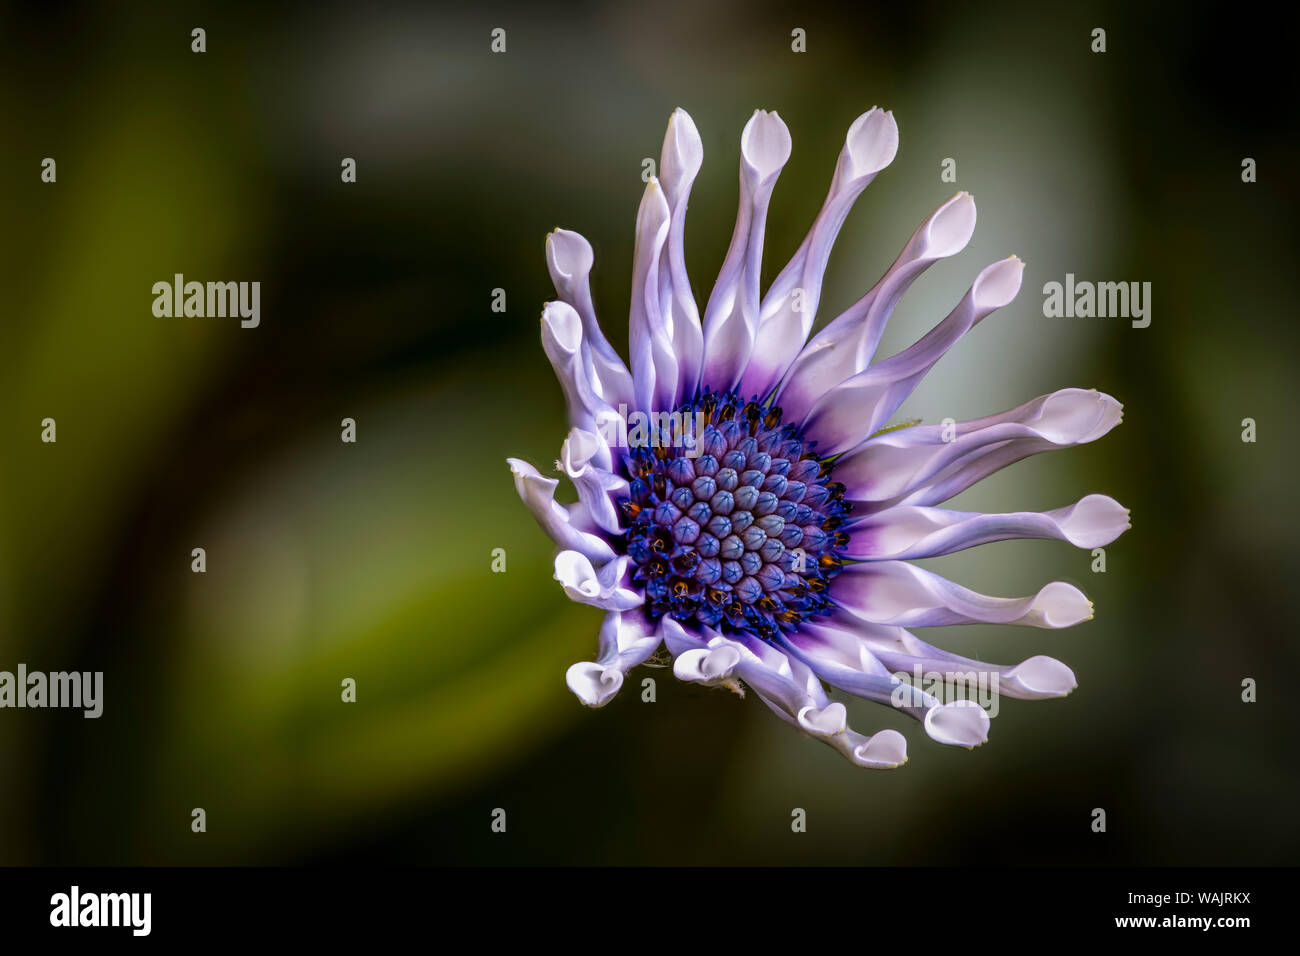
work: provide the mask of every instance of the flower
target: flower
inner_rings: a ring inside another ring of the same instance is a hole
[[[540,337],[563,390],[571,428],[556,464],[577,488],[575,505],[555,501],[556,481],[519,459],[508,459],[519,495],[558,547],[554,575],[570,599],[604,609],[597,659],[570,666],[566,683],[585,705],[601,707],[619,691],[626,673],[666,644],[677,678],[709,686],[750,689],[780,717],[864,767],[893,768],[906,761],[906,740],[894,729],[865,736],[848,728],[845,704],[829,700],[825,685],[904,710],[940,743],[972,747],[987,740],[989,713],[966,697],[944,701],[898,673],[977,674],[1003,695],[1031,699],[1065,696],[1077,685],[1067,665],[1042,655],[1008,667],[961,657],[921,641],[909,628],[980,622],[1063,628],[1091,618],[1093,606],[1075,586],[1055,581],[1028,598],[986,597],[909,562],[1010,538],[1055,538],[1089,550],[1108,544],[1128,527],[1128,511],[1108,496],[1088,495],[1074,505],[1043,513],[980,514],[936,507],[994,472],[1029,455],[1097,440],[1120,421],[1120,403],[1097,390],[1063,389],[1004,413],[959,423],[884,427],[924,375],[971,327],[1016,297],[1024,265],[1015,255],[984,268],[951,314],[908,349],[872,363],[885,323],[905,290],[929,266],[964,249],[975,227],[975,201],[961,191],[920,224],[888,271],[867,294],[810,338],[830,249],[854,200],[897,153],[898,133],[892,114],[874,107],[851,124],[827,196],[806,238],[763,296],[759,288],[766,212],[776,180],[792,149],[788,128],[775,112],[756,111],[742,132],[739,211],[731,243],[701,320],[684,265],[684,213],[704,153],[693,119],[679,108],[670,119],[660,162],[661,179],[650,178],[637,216],[630,321],[630,370],[600,331],[589,287],[594,252],[583,236],[559,228],[547,238],[547,262],[559,299],[544,306]]]

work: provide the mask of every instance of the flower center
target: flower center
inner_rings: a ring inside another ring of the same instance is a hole
[[[716,629],[749,633],[768,639],[832,608],[826,590],[843,563],[838,551],[848,543],[848,533],[837,530],[852,507],[843,500],[844,486],[830,480],[832,463],[814,456],[797,425],[780,425],[781,408],[707,391],[667,416],[661,415],[640,436],[632,429],[623,459],[631,494],[619,503],[628,524],[623,546],[636,565],[633,580],[644,588],[646,613],[655,621],[667,614],[681,622],[698,622]]]

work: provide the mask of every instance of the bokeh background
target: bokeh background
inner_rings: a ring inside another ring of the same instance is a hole
[[[0,710],[0,863],[274,863],[1297,863],[1295,588],[1296,90],[1289,36],[1240,6],[816,4],[662,2],[573,6],[309,4],[31,5],[0,13],[3,235],[0,239],[0,669],[104,670],[105,713]],[[978,417],[1067,385],[1102,388],[1126,404],[1124,423],[1100,443],[1023,462],[958,499],[977,510],[1053,509],[1100,490],[1130,506],[1134,524],[1094,575],[1088,554],[1054,542],[1006,542],[930,564],[981,591],[1024,595],[1054,577],[1079,584],[1097,604],[1096,620],[1074,629],[947,628],[936,643],[999,662],[1048,652],[1074,667],[1081,687],[1065,701],[1004,702],[988,743],[974,752],[942,747],[888,708],[848,701],[855,726],[903,730],[911,761],[895,772],[864,772],[779,722],[757,701],[676,683],[669,670],[638,670],[606,710],[582,709],[563,684],[568,664],[592,657],[599,612],[568,603],[551,577],[550,545],[517,500],[504,459],[519,455],[547,469],[564,435],[562,400],[536,338],[540,305],[550,297],[543,236],[558,224],[584,233],[596,248],[595,296],[613,340],[623,345],[642,158],[657,157],[669,112],[686,107],[703,134],[707,159],[693,193],[686,252],[698,299],[705,299],[733,228],[739,131],[755,107],[779,110],[795,139],[770,212],[765,275],[775,276],[817,212],[848,123],[877,103],[896,112],[900,154],[858,202],[832,258],[822,315],[834,315],[876,281],[918,222],[960,187],[974,193],[980,222],[968,251],[931,269],[897,312],[881,354],[909,344],[954,304],[981,267],[1014,251],[1029,263],[1020,299],[989,319],[941,363],[898,417]],[[234,320],[154,318],[151,285],[178,272],[199,280],[260,280],[262,327],[243,331]],[[1041,286],[1070,272],[1082,279],[1152,282],[1152,326],[1138,331],[1121,319],[1044,319]],[[341,158],[357,159],[358,183],[340,183]],[[190,550],[207,548],[207,574],[190,573]],[[495,807],[508,810],[508,835],[488,831]],[[357,444],[340,443],[341,418],[358,421]],[[489,52],[491,28],[507,29],[507,53]],[[57,445],[38,440],[44,417],[57,419]],[[656,703],[635,692],[643,675],[657,678]],[[39,182],[45,156],[57,159],[58,183]],[[1108,833],[1090,831],[1092,808],[1107,809]],[[490,572],[491,549],[507,549],[507,573]],[[340,703],[342,678],[357,680],[358,702]],[[1242,158],[1257,159],[1259,182],[1241,182]],[[1092,28],[1107,29],[1107,53],[1090,52]],[[1241,703],[1243,678],[1258,680],[1258,703]],[[790,832],[794,807],[808,811],[808,833]],[[193,27],[207,30],[207,53],[190,52]],[[807,30],[807,54],[790,52],[793,28]],[[207,833],[190,832],[193,807],[207,810]],[[957,185],[940,181],[943,159],[956,159]],[[1244,417],[1258,422],[1258,442],[1240,441]],[[507,290],[507,312],[489,310],[496,287]]]

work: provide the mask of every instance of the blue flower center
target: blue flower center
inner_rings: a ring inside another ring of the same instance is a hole
[[[622,458],[631,493],[619,503],[628,525],[622,545],[637,566],[632,579],[644,589],[646,614],[654,621],[668,614],[683,624],[696,622],[726,632],[739,632],[769,639],[833,608],[826,591],[843,564],[839,552],[848,542],[848,533],[838,530],[852,506],[843,500],[844,485],[831,481],[832,462],[817,457],[797,426],[780,424],[781,408],[707,390],[669,415],[652,416],[640,434],[629,424],[628,446]]]

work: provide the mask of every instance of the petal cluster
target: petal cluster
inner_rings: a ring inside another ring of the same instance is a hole
[[[910,562],[1012,538],[1049,538],[1087,549],[1108,545],[1129,527],[1127,509],[1099,493],[1053,511],[994,514],[949,510],[941,504],[1022,457],[1097,440],[1120,422],[1120,403],[1096,390],[1062,389],[995,416],[941,424],[885,427],[919,382],[960,339],[1018,294],[1025,265],[1014,255],[985,266],[950,313],[910,347],[882,359],[875,354],[887,322],[908,287],[931,265],[964,249],[975,230],[975,200],[961,191],[919,224],[885,274],[861,299],[814,330],[829,253],[853,203],[898,152],[898,128],[891,113],[873,108],[852,123],[836,163],[829,191],[802,244],[764,293],[760,283],[767,209],[793,145],[788,128],[775,112],[756,111],[741,133],[738,212],[730,244],[702,313],[691,288],[684,257],[685,210],[704,155],[696,124],[679,108],[670,119],[657,178],[648,182],[637,216],[629,324],[630,363],[625,363],[603,334],[590,292],[593,249],[579,234],[559,228],[546,238],[547,263],[558,297],[543,309],[540,338],[563,391],[570,428],[555,465],[576,488],[576,504],[556,502],[557,481],[517,458],[509,461],[519,495],[557,547],[554,576],[570,599],[603,609],[596,659],[571,665],[566,682],[583,703],[599,708],[617,694],[627,672],[665,646],[680,681],[753,693],[784,721],[864,767],[893,768],[906,761],[906,739],[893,729],[865,736],[848,727],[846,706],[827,697],[827,687],[893,707],[916,719],[940,743],[973,748],[987,740],[990,713],[970,698],[943,699],[905,674],[976,675],[1001,695],[1029,699],[1065,696],[1076,686],[1072,670],[1048,656],[1003,666],[955,655],[920,640],[910,629],[987,622],[1061,629],[1092,618],[1092,604],[1074,585],[1053,581],[1028,597],[984,596]]]

